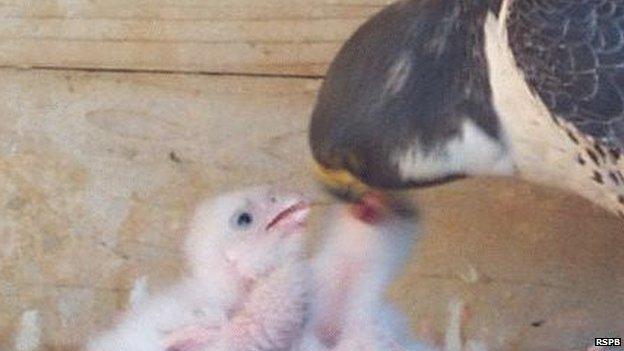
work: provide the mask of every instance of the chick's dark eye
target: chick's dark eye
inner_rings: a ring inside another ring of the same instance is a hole
[[[246,227],[252,224],[253,220],[253,219],[252,215],[246,212],[244,212],[239,215],[237,219],[237,225],[240,227]]]

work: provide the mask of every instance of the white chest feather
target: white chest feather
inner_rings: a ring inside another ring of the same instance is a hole
[[[470,120],[466,119],[462,126],[461,133],[449,141],[442,143],[435,149],[428,152],[423,151],[417,139],[413,147],[396,155],[396,163],[403,179],[420,180],[452,175],[456,174],[477,175],[509,175],[513,173],[513,165],[507,153],[506,146],[490,137]]]
[[[624,161],[611,154],[605,148],[598,146],[589,138],[583,135],[570,124],[560,119],[554,119],[547,108],[538,97],[531,92],[522,74],[516,65],[507,41],[507,35],[504,23],[500,23],[493,15],[489,14],[485,26],[485,38],[486,52],[494,105],[509,141],[511,154],[520,176],[531,181],[557,186],[578,193],[599,205],[624,217]]]

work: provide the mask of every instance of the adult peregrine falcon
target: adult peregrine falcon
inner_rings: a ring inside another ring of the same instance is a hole
[[[624,0],[405,0],[387,7],[363,25],[344,46],[330,66],[313,113],[310,128],[310,145],[325,181],[388,188],[404,188],[443,181],[464,176],[491,175],[518,175],[523,178],[572,190],[624,217],[624,45]]]

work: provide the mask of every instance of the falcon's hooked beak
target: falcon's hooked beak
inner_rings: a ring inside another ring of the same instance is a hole
[[[346,169],[336,170],[327,168],[320,164],[315,162],[314,167],[314,172],[316,177],[327,189],[331,193],[339,198],[354,201],[360,199],[364,194],[368,192],[371,188],[353,175]]]

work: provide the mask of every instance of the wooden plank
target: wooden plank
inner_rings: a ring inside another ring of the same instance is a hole
[[[101,0],[97,1],[48,0],[34,1],[4,0],[0,5],[0,66],[138,70],[186,71],[300,75],[322,75],[332,57],[344,41],[364,20],[390,2],[390,0],[360,0],[342,1],[320,0],[256,1],[246,0],[170,1],[166,0],[140,1]]]

